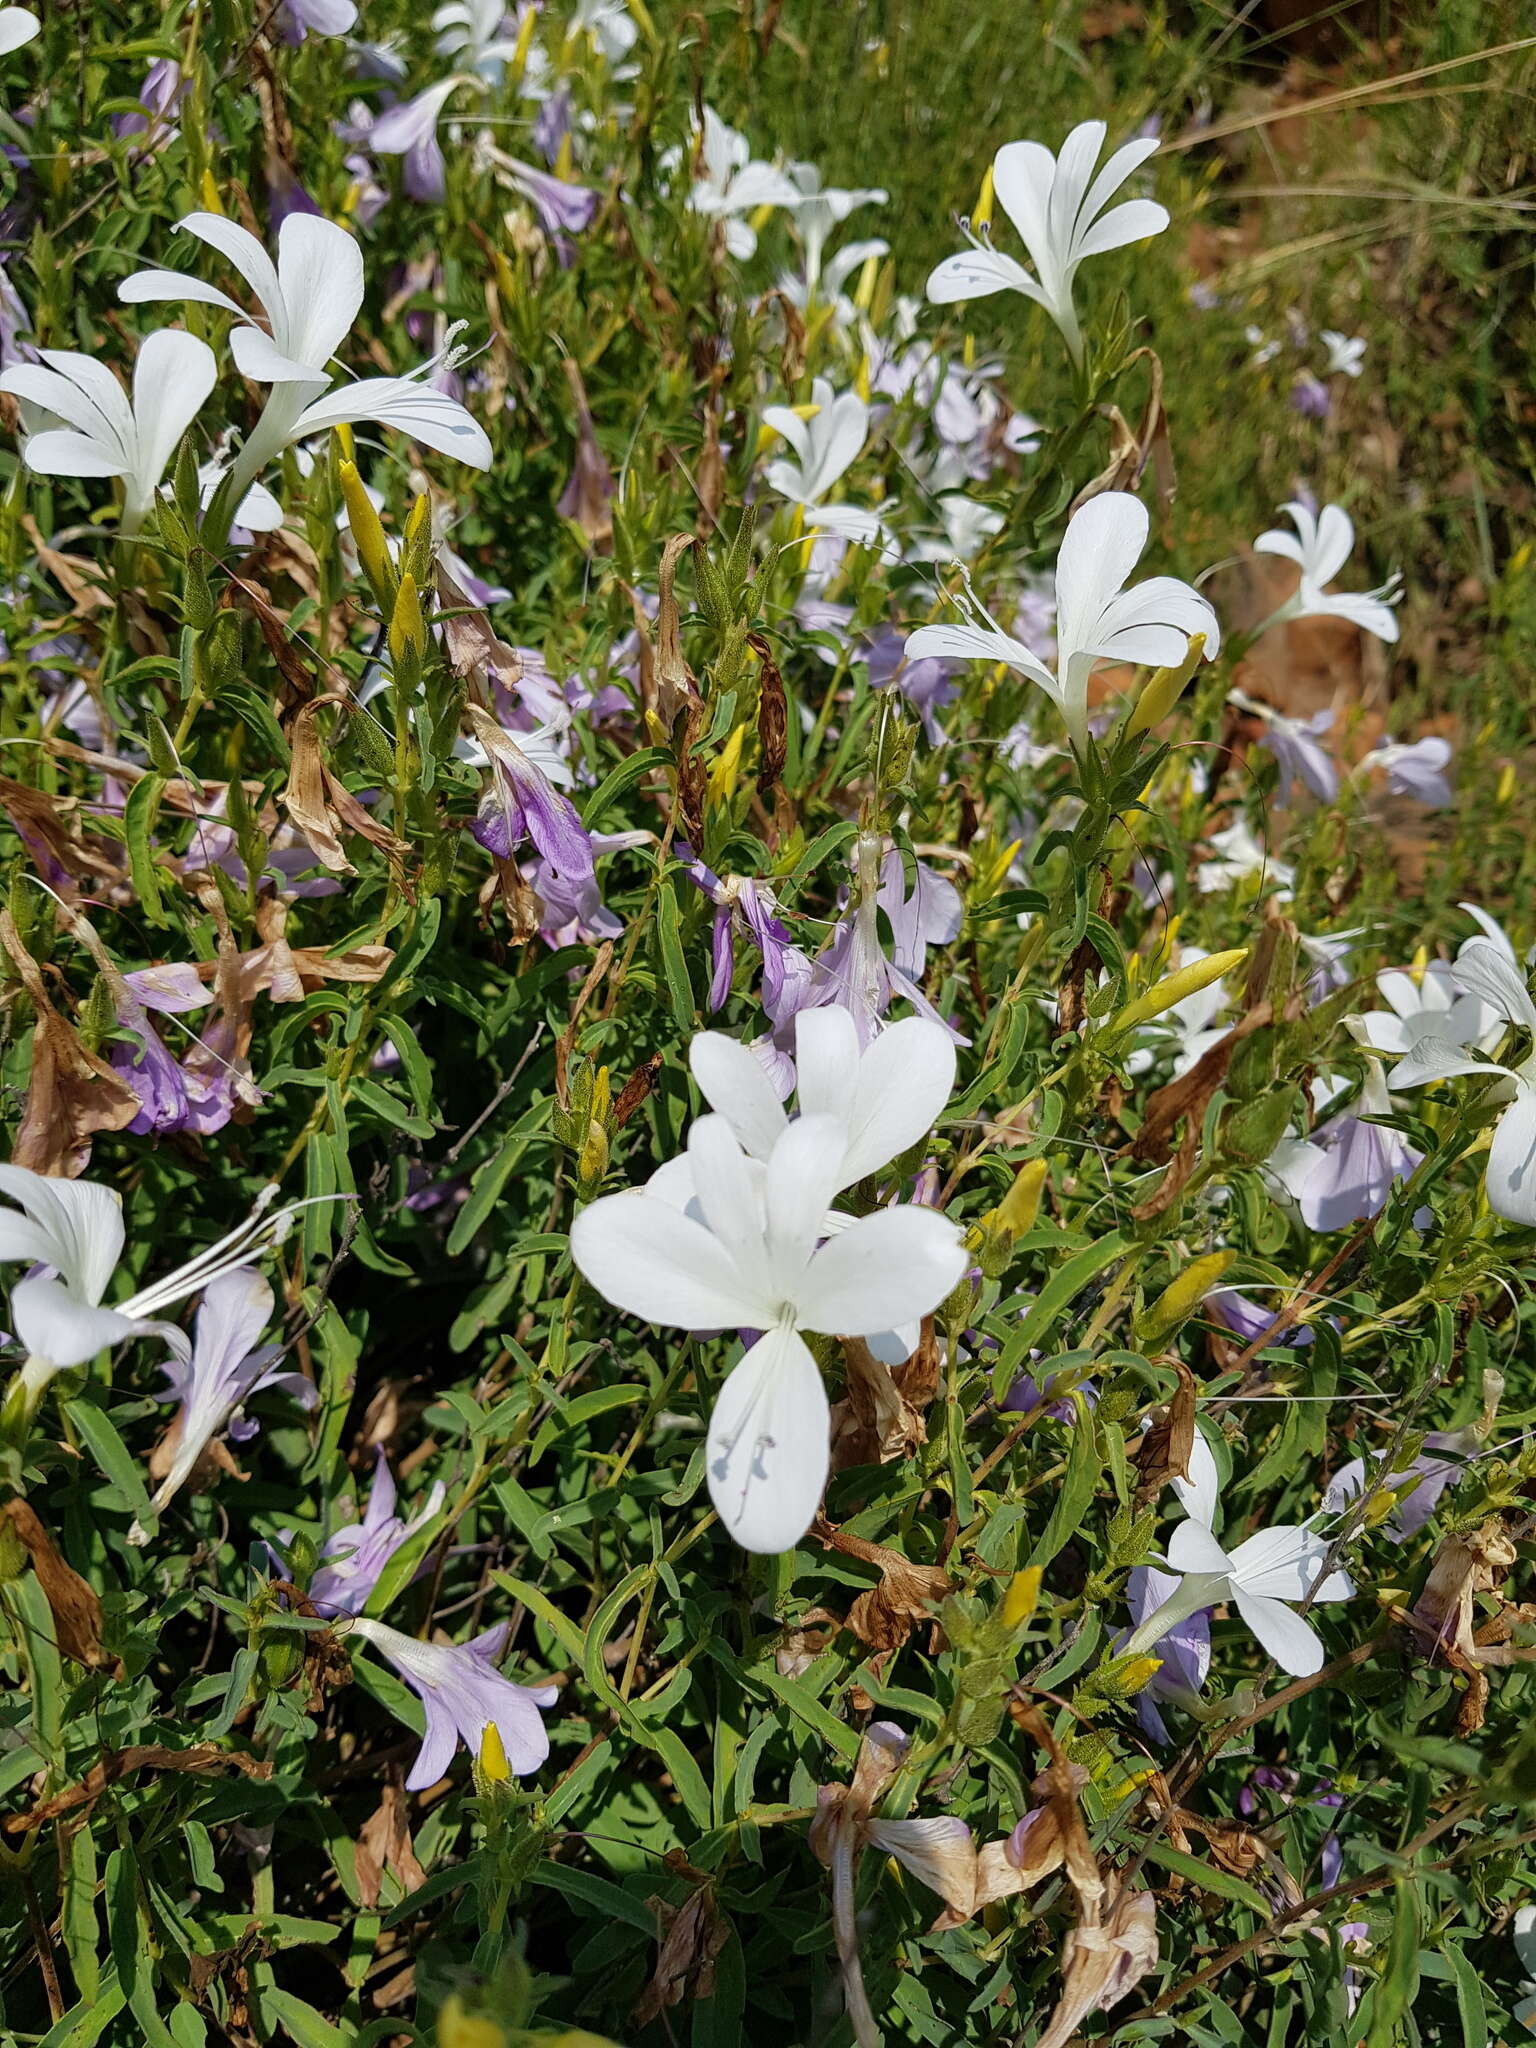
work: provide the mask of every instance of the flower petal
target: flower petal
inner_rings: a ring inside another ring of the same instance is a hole
[[[694,1079],[711,1108],[726,1119],[744,1149],[755,1158],[766,1159],[788,1124],[784,1109],[759,1059],[744,1044],[722,1032],[697,1033],[689,1046],[689,1065]]]
[[[764,1328],[776,1318],[776,1304],[747,1290],[730,1265],[718,1240],[703,1226],[664,1202],[635,1191],[596,1200],[577,1215],[571,1230],[571,1252],[577,1268],[607,1300],[627,1312],[656,1323],[691,1330],[713,1330],[738,1326]]]
[[[802,1326],[828,1334],[867,1335],[934,1312],[958,1283],[966,1267],[966,1255],[958,1229],[944,1217],[931,1210],[910,1206],[886,1209],[862,1218],[818,1249],[801,1284],[797,1305]]]
[[[1279,1600],[1257,1595],[1234,1584],[1232,1596],[1242,1618],[1261,1646],[1280,1668],[1293,1677],[1311,1676],[1321,1669],[1326,1659],[1322,1640],[1310,1624]]]
[[[1524,1086],[1515,1100],[1503,1113],[1496,1128],[1488,1156],[1486,1187],[1490,1206],[1499,1216],[1527,1227],[1536,1226],[1536,1092]]]
[[[1016,260],[990,248],[968,248],[941,261],[928,276],[925,293],[930,303],[943,304],[962,302],[990,295],[1004,289],[1017,291],[1038,302],[1042,299],[1040,286]]]
[[[707,1472],[710,1497],[729,1535],[745,1549],[760,1554],[776,1554],[792,1547],[808,1529],[819,1505],[829,1467],[830,1413],[822,1378],[808,1349],[795,1331],[774,1327],[752,1347],[727,1379],[710,1418],[707,1441]]]

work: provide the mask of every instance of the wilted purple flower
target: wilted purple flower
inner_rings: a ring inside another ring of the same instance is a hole
[[[1048,1374],[1042,1383],[1027,1371],[1017,1377],[999,1405],[1001,1412],[1028,1415],[1043,1406],[1048,1416],[1069,1425],[1076,1422],[1077,1411],[1071,1399],[1064,1395],[1058,1398],[1055,1391],[1060,1380],[1072,1377],[1068,1371]],[[1090,1408],[1096,1407],[1099,1393],[1092,1380],[1074,1380],[1070,1392],[1081,1393]]]
[[[1204,1297],[1203,1305],[1207,1313],[1247,1344],[1266,1338],[1278,1320],[1277,1316],[1234,1288],[1219,1288]],[[1292,1326],[1273,1339],[1276,1344],[1299,1348],[1312,1344],[1315,1333],[1309,1328]]]
[[[407,1522],[395,1514],[397,1490],[384,1450],[380,1447],[366,1510],[361,1520],[342,1525],[328,1537],[320,1549],[321,1562],[311,1579],[307,1596],[321,1616],[358,1615],[366,1605],[388,1563],[407,1540],[440,1513],[446,1493],[441,1481],[434,1484],[420,1510]]]
[[[1315,419],[1327,418],[1331,407],[1330,394],[1326,385],[1310,373],[1302,372],[1294,381],[1289,396],[1290,408],[1303,417]]]
[[[135,1043],[115,1043],[111,1050],[111,1066],[139,1098],[141,1109],[127,1127],[135,1135],[189,1129],[191,1115],[185,1072],[152,1025],[148,1011],[178,1015],[207,1005],[211,995],[190,964],[173,964],[110,977],[118,1025]]]
[[[277,1345],[257,1346],[256,1341],[272,1316],[273,1296],[268,1282],[251,1267],[238,1267],[215,1278],[206,1289],[196,1317],[190,1358],[175,1358],[161,1367],[170,1385],[166,1398],[179,1402],[180,1410],[169,1439],[173,1451],[169,1470],[152,1497],[151,1505],[158,1514],[186,1482],[211,1441],[222,1432],[241,1442],[256,1434],[260,1425],[242,1413],[243,1404],[257,1392],[273,1387],[293,1396],[304,1408],[315,1406],[318,1390],[302,1373],[275,1368],[282,1349]],[[135,1522],[129,1541],[143,1543],[146,1532]]]
[[[1157,1702],[1187,1706],[1197,1700],[1209,1671],[1211,1655],[1210,1610],[1204,1609],[1177,1623],[1155,1646],[1162,1665],[1137,1696],[1137,1718],[1150,1739],[1166,1746],[1171,1740]],[[1130,1572],[1125,1589],[1134,1633],[1180,1588],[1180,1578],[1151,1566],[1141,1566]]]
[[[506,601],[512,594],[508,587],[496,585],[480,575],[468,561],[451,547],[444,538],[438,537],[437,559],[456,585],[475,606],[484,609],[493,603]]]
[[[695,857],[687,842],[679,840],[674,845],[690,880],[717,906],[712,935],[713,970],[709,1001],[711,1012],[721,1008],[729,996],[735,963],[735,939],[738,927],[755,942],[763,959],[761,1002],[771,1022],[788,1029],[805,1000],[813,967],[778,916],[776,904],[769,886],[736,875],[722,879]],[[791,1068],[789,1086],[794,1086]]]
[[[274,229],[280,227],[283,221],[293,214],[321,215],[322,210],[296,176],[280,160],[273,158],[268,165],[269,224]]]
[[[446,196],[446,167],[436,129],[443,107],[462,81],[453,76],[386,110],[373,122],[366,144],[374,155],[397,155],[403,158],[403,185],[408,196],[419,203],[440,204]]]
[[[595,872],[569,877],[556,872],[547,859],[541,858],[527,877],[542,903],[541,933],[547,944],[556,949],[582,941],[593,943],[618,937],[624,928],[621,920],[603,903]],[[589,836],[594,855],[632,848],[649,842],[654,835],[644,830],[612,834],[594,833]]]
[[[503,1622],[462,1645],[443,1645],[419,1641],[369,1618],[356,1618],[348,1634],[371,1643],[392,1664],[423,1703],[427,1721],[421,1747],[406,1780],[406,1790],[421,1792],[445,1776],[461,1739],[475,1759],[479,1758],[487,1727],[495,1725],[511,1773],[521,1776],[537,1771],[549,1755],[549,1741],[539,1710],[554,1706],[559,1696],[555,1685],[522,1687],[503,1677],[496,1668],[511,1626]]]
[[[1396,796],[1407,796],[1431,808],[1446,807],[1453,801],[1453,793],[1446,773],[1452,757],[1452,748],[1445,739],[1432,735],[1412,743],[1385,743],[1365,756],[1360,765],[1361,771],[1377,766],[1385,772],[1390,792]]]

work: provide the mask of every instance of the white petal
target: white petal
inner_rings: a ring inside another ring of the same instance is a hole
[[[201,340],[178,329],[161,329],[151,334],[141,347],[133,374],[133,403],[137,445],[136,475],[143,491],[154,490],[180,440],[214,385],[218,370],[212,350]]]
[[[813,1250],[825,1232],[827,1215],[833,1196],[843,1184],[840,1173],[846,1142],[844,1126],[837,1118],[819,1115],[798,1117],[777,1141],[766,1170],[765,1199],[774,1291],[779,1300],[799,1304]]]
[[[1486,1187],[1490,1207],[1500,1216],[1527,1227],[1536,1227],[1536,1092],[1524,1087],[1499,1119],[1490,1148],[1486,1173]]]
[[[116,1191],[93,1181],[55,1179],[6,1163],[0,1163],[0,1194],[19,1205],[46,1236],[47,1250],[27,1254],[57,1269],[75,1293],[92,1304],[100,1300],[121,1256],[124,1240],[121,1201]]]
[[[1076,260],[1107,252],[1161,233],[1169,226],[1171,216],[1163,205],[1148,199],[1132,199],[1114,208],[1097,221],[1077,243],[1075,253]]]
[[[1536,1032],[1536,1010],[1523,973],[1493,939],[1479,936],[1464,942],[1450,971],[1462,989],[1486,1003],[1507,1021],[1529,1031]]]
[[[29,10],[19,7],[0,8],[0,55],[8,55],[29,42],[38,35],[41,26],[39,18]]]
[[[208,212],[193,212],[177,223],[177,228],[190,233],[218,251],[243,277],[264,309],[275,333],[283,329],[285,309],[277,271],[261,242],[246,230],[224,216]]]
[[[1280,1668],[1293,1677],[1310,1676],[1322,1669],[1325,1659],[1324,1644],[1311,1625],[1279,1600],[1256,1595],[1234,1585],[1233,1598],[1244,1621],[1261,1646]]]
[[[1056,174],[1056,161],[1050,150],[1034,141],[1018,141],[1001,146],[993,159],[993,181],[997,199],[1042,273],[1050,267],[1049,203]]]
[[[409,379],[383,377],[367,379],[331,392],[304,410],[296,423],[291,439],[296,441],[335,426],[373,420],[396,428],[429,447],[481,470],[490,468],[492,453],[489,437],[461,403],[421,382]]]
[[[746,1550],[774,1555],[793,1546],[811,1525],[824,1490],[829,1464],[830,1412],[821,1376],[807,1347],[794,1331],[777,1327],[768,1331],[741,1360],[725,1383],[710,1420],[707,1439],[707,1478],[711,1499],[728,1533]]]
[[[1016,260],[995,250],[970,248],[944,259],[930,272],[926,287],[927,299],[934,304],[950,304],[979,298],[1007,289],[1018,291],[1038,302],[1042,296],[1038,284]]]
[[[1168,1561],[1174,1570],[1184,1575],[1228,1575],[1232,1561],[1206,1525],[1190,1518],[1176,1526],[1167,1546]]]
[[[1320,586],[1332,582],[1347,564],[1354,545],[1354,531],[1352,521],[1343,508],[1335,504],[1328,504],[1321,509],[1308,551],[1307,572]]]
[[[705,1227],[660,1201],[640,1193],[630,1192],[600,1199],[578,1213],[571,1230],[572,1257],[578,1269],[605,1298],[623,1310],[658,1324],[692,1330],[713,1330],[741,1325],[763,1328],[774,1319],[775,1304],[746,1292],[719,1243]]]
[[[282,350],[273,338],[263,330],[247,325],[235,328],[230,337],[230,351],[242,375],[255,382],[297,384],[308,387],[308,395],[314,398],[326,389],[331,380],[323,368],[318,372],[313,364],[296,360]]]
[[[946,1030],[926,1019],[915,1016],[890,1025],[873,1041],[856,1070],[856,1087],[846,1111],[848,1147],[843,1169],[843,1185],[849,1185],[901,1155],[930,1131],[953,1091],[956,1067],[956,1046]],[[803,1103],[805,1067],[800,1064]]]
[[[1463,1075],[1490,1076],[1509,1073],[1508,1069],[1473,1057],[1460,1047],[1431,1035],[1424,1035],[1415,1041],[1406,1055],[1394,1066],[1391,1077],[1393,1088],[1409,1088]]]
[[[816,1251],[796,1301],[802,1326],[828,1334],[865,1335],[935,1311],[965,1272],[966,1257],[959,1231],[947,1219],[930,1210],[911,1206],[883,1210],[862,1218]]]
[[[711,1108],[724,1117],[747,1153],[765,1160],[788,1124],[784,1109],[759,1059],[745,1045],[723,1033],[711,1031],[695,1035],[689,1047],[689,1064],[693,1077]]]
[[[756,1298],[772,1299],[778,1291],[771,1283],[761,1178],[750,1171],[750,1163],[724,1116],[712,1114],[698,1118],[690,1128],[688,1150],[696,1198],[706,1225],[724,1248],[747,1290]]]
[[[1207,1437],[1197,1424],[1189,1456],[1187,1478],[1174,1478],[1170,1483],[1187,1516],[1206,1529],[1214,1529],[1216,1514],[1219,1504],[1219,1469]]]
[[[1024,673],[1054,696],[1058,695],[1058,682],[1039,657],[1021,643],[999,631],[991,631],[968,625],[939,623],[917,629],[906,639],[904,653],[908,662],[935,657],[1002,662]]]
[[[858,1032],[850,1013],[836,1005],[828,1005],[799,1012],[795,1019],[795,1057],[798,1105],[803,1114],[832,1116],[847,1123],[861,1073]]]
[[[322,216],[296,212],[285,217],[278,236],[278,276],[288,316],[288,330],[278,343],[295,360],[323,367],[350,332],[365,295],[362,251],[354,235]]]
[[[27,467],[38,475],[85,477],[121,476],[128,473],[124,456],[97,440],[75,429],[44,429],[27,437],[22,453]]]
[[[1240,1544],[1230,1553],[1235,1583],[1260,1596],[1294,1600],[1303,1598],[1310,1589],[1329,1546],[1319,1534],[1302,1525],[1279,1525],[1259,1531]]]
[[[133,274],[118,286],[118,296],[121,302],[130,304],[169,302],[196,303],[218,306],[246,322],[249,317],[245,309],[227,293],[190,275],[168,270],[147,270]]]
[[[137,1325],[126,1317],[79,1300],[59,1281],[40,1277],[21,1280],[12,1290],[11,1313],[18,1335],[28,1354],[47,1361],[59,1370],[82,1365],[104,1349],[134,1334]]]
[[[1086,503],[1067,524],[1056,567],[1060,641],[1064,660],[1070,652],[1093,645],[1095,623],[1113,597],[1124,587],[1146,546],[1150,517],[1139,499],[1125,492],[1103,492]]]

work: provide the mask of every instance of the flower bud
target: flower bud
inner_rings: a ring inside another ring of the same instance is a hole
[[[994,1210],[991,1219],[995,1229],[1011,1239],[1026,1234],[1037,1219],[1048,1172],[1047,1162],[1041,1157],[1027,1161],[1020,1167],[1008,1192]]]
[[[1043,1578],[1042,1570],[1038,1567],[1029,1567],[1013,1573],[1001,1608],[1001,1616],[1004,1627],[1010,1630],[1020,1629],[1031,1619],[1037,1607]]]
[[[1201,1256],[1188,1266],[1136,1320],[1136,1339],[1146,1350],[1160,1347],[1172,1337],[1236,1261],[1237,1252],[1227,1249]]]
[[[338,475],[352,535],[361,565],[382,611],[392,613],[396,604],[397,581],[381,522],[354,463],[343,459],[338,465]]]
[[[1236,968],[1247,958],[1249,949],[1242,947],[1217,953],[1183,967],[1162,979],[1142,995],[1123,1007],[1110,1022],[1109,1030],[1120,1034],[1135,1029],[1211,985]]]
[[[196,632],[205,632],[212,622],[216,609],[208,578],[208,565],[210,558],[206,550],[198,546],[188,555],[182,601],[183,615],[187,624]]]
[[[1221,1129],[1222,1148],[1227,1158],[1238,1164],[1259,1165],[1270,1157],[1296,1113],[1299,1100],[1297,1090],[1291,1084],[1282,1084],[1250,1101],[1234,1105],[1226,1112]]]
[[[401,577],[390,620],[388,636],[391,659],[396,669],[403,670],[421,662],[426,650],[426,629],[415,579],[408,574]]]
[[[1134,736],[1148,730],[1169,714],[1205,655],[1206,635],[1197,633],[1190,636],[1185,659],[1174,667],[1158,669],[1149,679],[1137,699],[1126,724],[1126,736]]]
[[[217,613],[201,644],[201,653],[209,687],[215,693],[227,688],[241,677],[244,660],[244,641],[240,617],[233,610],[225,609]]]

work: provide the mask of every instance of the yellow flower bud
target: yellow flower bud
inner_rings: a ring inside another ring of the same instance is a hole
[[[1037,1607],[1043,1578],[1042,1570],[1038,1567],[1030,1567],[1013,1573],[1002,1606],[1002,1624],[1009,1629],[1021,1629],[1032,1617]]]
[[[430,502],[426,493],[420,493],[416,498],[404,525],[404,539],[408,545],[414,542],[420,533],[429,526],[431,514]]]
[[[1205,650],[1206,636],[1198,633],[1191,636],[1184,660],[1176,666],[1155,671],[1139,695],[1127,721],[1127,735],[1135,735],[1150,729],[1168,715],[1199,665]]]
[[[993,215],[995,192],[993,167],[989,165],[983,179],[976,204],[971,215],[971,225],[979,231],[989,226]]]
[[[1114,1671],[1113,1678],[1114,1695],[1121,1699],[1129,1699],[1139,1694],[1162,1667],[1163,1659],[1151,1654],[1143,1654],[1127,1660]]]
[[[881,259],[878,254],[872,254],[865,259],[860,271],[859,280],[854,293],[854,304],[860,311],[867,312],[871,306],[879,273]],[[865,369],[865,383],[867,388],[868,379],[866,358]],[[867,400],[867,389],[864,394]]]
[[[1135,1029],[1216,982],[1243,963],[1248,958],[1249,948],[1243,947],[1220,952],[1181,968],[1157,982],[1151,989],[1122,1008],[1110,1022],[1109,1030],[1120,1034]]]
[[[1516,788],[1516,772],[1513,762],[1507,762],[1502,770],[1497,787],[1496,800],[1500,807],[1506,807],[1513,798]]]
[[[388,635],[391,658],[396,667],[400,668],[413,661],[420,662],[426,650],[426,629],[414,577],[407,573],[401,577],[390,622]]]
[[[381,522],[354,463],[344,458],[338,465],[338,474],[349,524],[363,570],[382,608],[393,610],[396,604],[397,583]]]
[[[1011,1237],[1020,1237],[1031,1228],[1037,1218],[1048,1171],[1047,1163],[1042,1157],[1024,1162],[1019,1169],[1012,1186],[993,1212],[992,1219],[994,1226]]]
[[[481,1777],[488,1782],[497,1784],[507,1782],[511,1775],[505,1749],[497,1724],[488,1720],[483,1731],[478,1753],[478,1770]]]
[[[1238,1253],[1229,1249],[1203,1255],[1188,1266],[1138,1318],[1136,1329],[1138,1341],[1147,1347],[1159,1345],[1172,1336],[1235,1262]]]
[[[436,2032],[437,2048],[507,2048],[507,2035],[499,2022],[489,2015],[469,2012],[460,1994],[452,1993],[445,2001],[439,2013]]]
[[[514,87],[521,81],[525,71],[534,35],[539,19],[538,9],[530,9],[522,21],[516,43],[506,70]]]
[[[216,183],[210,170],[204,169],[200,186],[200,193],[203,209],[223,218],[226,211],[221,201]]]
[[[746,724],[734,727],[708,773],[707,783],[710,802],[715,805],[727,803],[734,796],[738,782],[742,752],[747,732]]]
[[[872,391],[869,357],[865,352],[860,358],[855,374],[854,387],[860,399],[867,404],[871,401]]]

